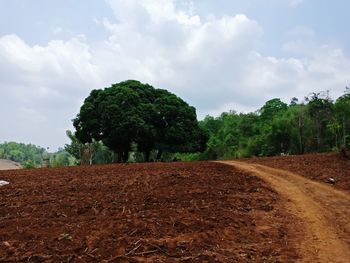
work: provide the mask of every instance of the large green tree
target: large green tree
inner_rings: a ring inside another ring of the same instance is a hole
[[[94,140],[101,141],[108,147],[115,152],[118,161],[127,161],[132,145],[136,144],[138,150],[144,153],[145,159],[148,162],[151,150],[157,150],[159,159],[163,152],[183,152],[198,151],[205,148],[207,137],[204,131],[200,129],[197,120],[195,108],[190,106],[180,98],[166,90],[156,89],[147,84],[143,84],[138,81],[133,80],[129,80],[101,90],[93,90],[90,95],[85,100],[77,117],[73,120],[73,124],[76,129],[76,138],[82,143],[90,143]]]

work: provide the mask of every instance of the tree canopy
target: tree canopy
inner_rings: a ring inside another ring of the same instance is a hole
[[[51,166],[65,166],[72,165],[75,159],[67,152],[61,149],[54,153],[50,153],[44,148],[32,144],[28,144],[13,142],[5,142],[0,145],[0,158],[7,159],[17,162],[21,163],[22,167],[29,168],[41,167],[43,158],[49,158]]]
[[[344,95],[340,96],[335,102],[330,98],[327,92],[312,93],[301,102],[296,98],[293,97],[289,105],[276,98],[267,101],[262,108],[255,112],[238,114],[234,111],[223,113],[218,117],[207,116],[199,125],[210,134],[206,152],[199,157],[202,159],[220,159],[240,157],[281,155],[281,153],[288,154],[300,154],[312,152],[325,152],[344,147],[350,148],[350,90],[346,88]]]
[[[156,89],[149,85],[133,80],[118,83],[106,88],[98,90],[93,90],[84,102],[77,117],[73,120],[73,124],[76,130],[75,136],[82,143],[91,143],[94,141],[100,141],[116,153],[118,161],[127,161],[128,157],[133,145],[136,145],[138,151],[143,152],[146,160],[148,162],[151,150],[157,150],[159,159],[163,152],[190,152],[204,150],[206,145],[207,137],[205,132],[198,125],[195,108],[190,106],[180,98],[166,90],[160,89]]]
[[[0,158],[7,159],[17,162],[21,163],[24,167],[28,163],[32,164],[33,166],[37,166],[41,165],[42,159],[42,155],[46,152],[44,148],[32,144],[28,144],[13,142],[5,142],[1,144],[0,145]]]

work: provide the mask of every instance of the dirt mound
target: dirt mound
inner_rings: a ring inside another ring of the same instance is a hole
[[[350,159],[340,158],[339,154],[332,153],[326,154],[313,154],[292,156],[270,157],[247,159],[243,161],[251,163],[257,163],[275,168],[287,170],[302,175],[311,179],[323,182],[327,182],[329,178],[334,178],[335,182],[334,186],[344,190],[350,191]]]
[[[0,177],[11,184],[0,188],[0,262],[24,261],[29,262],[229,262],[295,262],[297,258],[295,247],[289,241],[293,238],[285,226],[293,224],[293,219],[285,212],[278,194],[257,177],[222,164],[203,162],[190,163],[114,165],[50,169],[23,170],[0,172]]]
[[[12,162],[14,161],[4,159],[0,159],[0,170],[5,170],[20,169],[22,168],[21,164],[20,164],[16,162]]]

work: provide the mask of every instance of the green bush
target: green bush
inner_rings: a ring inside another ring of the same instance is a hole
[[[37,168],[39,166],[32,160],[28,160],[23,163],[23,167],[27,169]]]

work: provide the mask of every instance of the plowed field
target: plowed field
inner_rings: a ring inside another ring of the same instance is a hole
[[[286,212],[282,199],[269,185],[251,174],[223,164],[204,162],[191,163],[110,165],[71,168],[0,171],[0,180],[5,180],[11,183],[0,188],[0,262],[295,262],[298,257],[294,244],[299,227],[293,216]]]
[[[335,182],[334,187],[342,189],[350,192],[350,159],[340,158],[338,154],[331,153],[329,154],[313,154],[294,156],[273,157],[259,158],[255,158],[244,160],[246,162],[265,165],[271,167],[290,171],[301,175],[313,180],[325,182],[330,178],[334,178]]]

